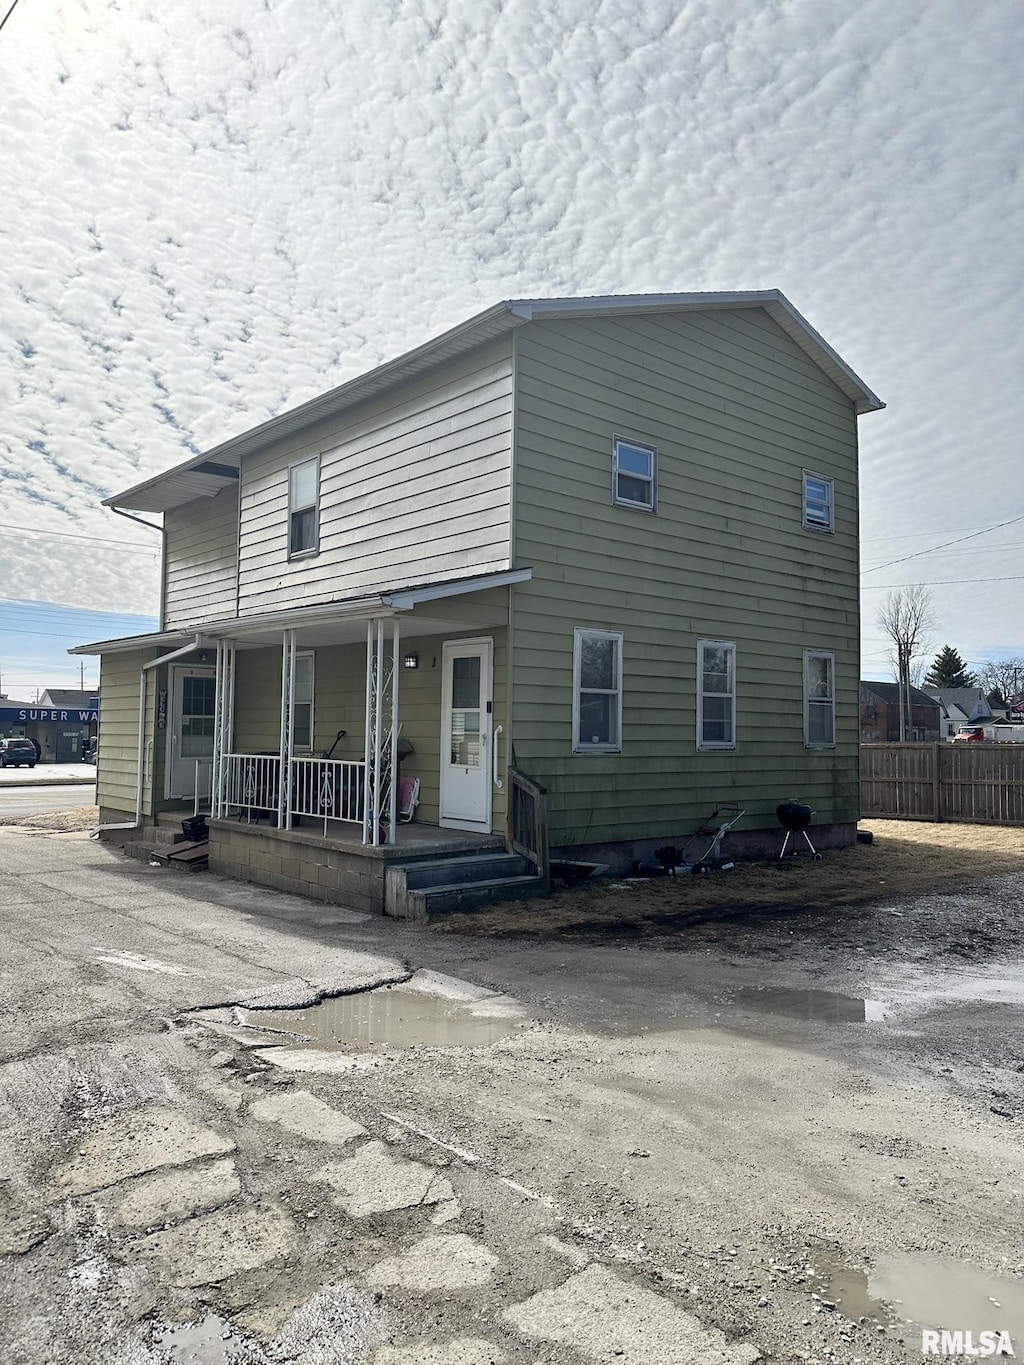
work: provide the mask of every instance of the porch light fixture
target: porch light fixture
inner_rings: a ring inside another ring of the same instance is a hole
[[[419,661],[418,654],[414,653],[404,656],[404,668],[411,670],[418,670]]]

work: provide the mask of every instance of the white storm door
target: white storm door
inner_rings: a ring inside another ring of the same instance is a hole
[[[168,710],[166,779],[165,792],[168,797],[192,798],[196,795],[197,769],[198,762],[198,794],[208,796],[211,789],[215,710],[216,670],[210,667],[171,665],[169,682],[170,704]]]
[[[491,769],[490,761],[492,682],[492,640],[448,641],[443,646],[441,751],[440,756],[440,825],[453,828],[489,832],[491,819]]]

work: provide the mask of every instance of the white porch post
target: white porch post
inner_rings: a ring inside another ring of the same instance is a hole
[[[290,791],[290,763],[293,744],[294,712],[295,632],[287,629],[283,634],[282,646],[280,760],[278,803],[278,828],[290,828],[291,816],[289,795]]]
[[[236,646],[234,640],[221,640],[217,647],[213,765],[211,780],[211,813],[214,818],[223,818],[226,812],[229,776],[229,758],[233,743],[233,734]]]
[[[389,772],[390,776],[388,798],[388,842],[393,845],[396,841],[398,783],[398,753],[399,729],[398,718],[400,661],[400,622],[396,616],[393,620],[393,638],[392,661]]]
[[[375,846],[395,840],[396,796],[395,766],[397,758],[397,682],[399,631],[397,622],[393,624],[392,658],[385,660],[386,618],[377,618],[368,623],[364,762],[365,766],[363,842]],[[381,835],[386,820],[387,834]]]
[[[372,832],[374,818],[373,805],[373,759],[375,739],[373,731],[373,721],[375,714],[373,691],[375,682],[374,659],[374,639],[375,621],[369,620],[367,626],[365,700],[363,808],[363,844],[375,843]]]
[[[223,702],[225,691],[224,663],[225,643],[218,639],[216,655],[215,698],[212,769],[211,780],[211,817],[219,818],[221,811],[221,778],[224,744],[223,730],[224,712]]]

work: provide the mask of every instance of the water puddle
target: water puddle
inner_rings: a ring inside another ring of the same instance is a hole
[[[815,989],[770,987],[745,987],[730,993],[729,1003],[760,1012],[784,1017],[829,1022],[868,1023],[882,1021],[886,1016],[888,1006],[882,1001]]]
[[[852,1321],[864,1317],[882,1324],[909,1323],[921,1328],[972,1333],[976,1342],[981,1332],[1007,1332],[1015,1343],[1024,1343],[1024,1281],[1005,1279],[946,1257],[924,1253],[902,1253],[878,1258],[871,1270],[861,1271],[837,1264],[819,1263],[816,1272],[817,1293]]]
[[[241,1023],[291,1036],[278,1038],[269,1033],[268,1042],[306,1042],[315,1047],[362,1051],[394,1047],[474,1047],[488,1045],[518,1030],[527,1024],[520,1010],[511,1008],[505,997],[496,996],[470,1000],[457,999],[400,986],[326,999],[314,1006],[296,1010],[239,1010]]]
[[[155,1343],[175,1365],[225,1365],[229,1362],[228,1347],[241,1344],[232,1334],[228,1325],[221,1317],[211,1314],[198,1323],[179,1327],[158,1330]]]

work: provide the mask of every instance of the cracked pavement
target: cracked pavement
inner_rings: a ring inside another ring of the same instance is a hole
[[[1019,1140],[1022,1049],[1018,927],[998,941],[999,959],[973,964],[997,994],[942,997],[918,952],[936,906],[911,907],[887,929],[905,936],[916,975],[898,974],[892,948],[853,913],[842,925],[786,920],[711,928],[672,946],[461,940],[213,878],[151,869],[85,839],[6,831],[0,834],[0,922],[5,948],[0,997],[5,1019],[0,1060],[0,1350],[9,1365],[160,1365],[184,1359],[252,1365],[538,1365],[744,1365],[752,1360],[896,1362],[920,1358],[916,1329],[891,1312],[846,1310],[823,1278],[838,1261],[855,1273],[894,1248],[958,1258],[996,1276],[1009,1304],[1024,1278]],[[494,1010],[515,1025],[487,1046],[327,1047],[245,1022],[397,983],[468,1012]],[[869,978],[891,1003],[879,1025],[764,1008],[768,983],[865,996]],[[997,894],[1020,909],[1022,879],[1000,878]],[[942,909],[978,922],[982,901]]]

